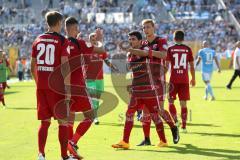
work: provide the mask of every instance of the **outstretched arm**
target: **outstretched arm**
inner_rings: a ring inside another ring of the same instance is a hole
[[[110,59],[105,59],[104,61],[106,65],[112,69],[113,70],[117,72],[119,72],[119,69],[108,60]]]
[[[146,50],[134,49],[131,48],[128,50],[131,54],[143,57],[149,56],[150,51]],[[162,59],[166,58],[167,52],[165,51],[156,51],[152,50],[151,53],[152,51],[152,56],[158,58],[164,58]]]

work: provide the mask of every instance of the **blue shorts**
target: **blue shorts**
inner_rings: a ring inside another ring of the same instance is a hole
[[[202,80],[205,81],[211,81],[212,73],[213,72],[202,72]]]

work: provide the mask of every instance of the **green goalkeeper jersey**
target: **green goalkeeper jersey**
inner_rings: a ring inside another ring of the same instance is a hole
[[[8,81],[7,80],[7,73],[8,63],[4,60],[0,60],[0,83]]]

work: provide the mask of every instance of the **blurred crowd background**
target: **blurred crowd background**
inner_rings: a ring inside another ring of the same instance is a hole
[[[156,29],[158,35],[167,38],[170,44],[172,40],[172,33],[177,29],[181,29],[185,31],[186,35],[186,39],[195,50],[199,49],[201,41],[205,40],[209,40],[212,46],[221,57],[228,58],[235,42],[239,39],[240,19],[240,0],[80,0],[0,0],[0,47],[6,51],[10,59],[28,61],[31,51],[31,45],[36,36],[46,31],[46,25],[44,21],[44,16],[47,11],[54,9],[63,13],[65,17],[70,16],[76,16],[80,21],[79,25],[83,39],[87,39],[89,33],[93,32],[97,27],[101,27],[104,31],[104,40],[110,54],[110,58],[115,54],[121,53],[118,44],[122,41],[127,40],[127,35],[130,30],[141,30],[140,21],[145,18],[151,18],[155,20],[157,24]],[[14,66],[16,62],[12,61],[10,65]]]

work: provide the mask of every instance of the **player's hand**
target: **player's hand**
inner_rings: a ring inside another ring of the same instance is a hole
[[[120,49],[126,52],[127,54],[129,51],[129,50],[131,47],[128,41],[121,41],[119,45]]]
[[[190,83],[193,88],[196,84],[195,78],[194,80],[193,78],[190,82]]]
[[[95,32],[96,34],[96,40],[102,42],[103,40],[103,30],[99,28],[97,28]]]
[[[77,35],[77,39],[81,39],[81,33],[80,31]]]
[[[114,65],[112,65],[112,68],[114,72],[120,73],[120,70]]]

